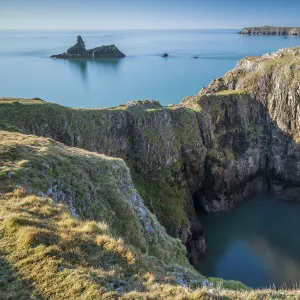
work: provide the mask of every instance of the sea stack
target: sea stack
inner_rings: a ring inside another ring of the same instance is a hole
[[[125,54],[120,51],[115,45],[110,45],[98,47],[92,49],[86,50],[86,47],[84,42],[81,36],[79,36],[81,35],[77,36],[77,43],[62,54],[54,55],[50,57],[53,58],[74,59],[96,59],[117,58],[124,58]]]
[[[81,36],[79,36],[81,35],[77,36],[77,43],[73,46],[67,50],[67,53],[73,55],[85,55],[87,52],[85,44]]]

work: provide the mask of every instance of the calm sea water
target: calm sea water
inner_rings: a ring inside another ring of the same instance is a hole
[[[233,68],[238,60],[247,55],[258,55],[278,50],[279,48],[300,45],[300,37],[289,37],[285,39],[279,36],[247,36],[234,34],[238,30],[154,30],[112,31],[78,31],[0,31],[0,96],[27,97],[35,97],[69,106],[91,108],[112,106],[139,99],[153,99],[158,100],[164,105],[180,102],[184,96],[192,95],[208,84],[213,78],[221,76],[227,71]],[[128,56],[124,59],[116,60],[81,61],[49,59],[50,55],[64,52],[75,43],[77,34],[81,34],[88,48],[108,44],[115,44]],[[167,51],[171,56],[166,59],[159,56]],[[200,59],[192,59],[197,55]]]
[[[255,288],[275,286],[279,288],[283,286],[290,287],[300,283],[300,241],[298,233],[300,226],[300,205],[296,203],[287,203],[271,197],[264,196],[251,199],[246,202],[239,208],[231,212],[219,213],[211,215],[207,215],[199,214],[204,227],[207,244],[207,252],[204,259],[198,259],[196,262],[197,269],[202,273],[211,277],[221,277],[225,279],[239,280],[249,286]]]

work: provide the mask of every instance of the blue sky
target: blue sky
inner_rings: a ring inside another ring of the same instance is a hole
[[[125,0],[0,0],[0,29],[187,29],[228,28],[235,29],[253,25],[261,26],[265,25],[284,26],[300,26],[300,0],[254,0],[250,1],[241,0]]]

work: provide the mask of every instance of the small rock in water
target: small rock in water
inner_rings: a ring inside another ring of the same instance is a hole
[[[168,57],[169,56],[168,53],[165,53],[161,56],[164,57]]]
[[[197,59],[198,59],[198,56],[195,56],[192,58]]]

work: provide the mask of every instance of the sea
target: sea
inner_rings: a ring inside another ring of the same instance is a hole
[[[237,34],[238,29],[227,30],[104,30],[86,31],[82,30],[64,31],[0,31],[0,97],[32,98],[36,97],[66,106],[78,108],[102,108],[116,106],[134,100],[158,100],[162,105],[177,104],[186,96],[196,94],[216,77],[220,77],[235,66],[239,60],[246,56],[257,56],[287,47],[300,46],[300,37],[264,36],[241,35]],[[298,235],[300,208],[299,204],[285,203],[268,196],[263,196],[248,201],[240,208],[228,213],[210,215],[198,214],[203,225],[207,243],[207,254],[203,257],[195,257],[194,263],[199,272],[207,276],[239,280],[251,287],[290,287],[300,282],[300,246]],[[127,56],[123,59],[91,60],[66,60],[50,58],[51,55],[62,53],[75,44],[77,35],[81,35],[85,42],[87,48],[110,44],[114,44]],[[161,57],[164,52],[170,56],[166,58]]]
[[[230,30],[96,30],[48,31],[22,31],[4,30],[0,31],[0,97],[40,98],[44,100],[78,108],[101,108],[115,106],[134,100],[158,100],[162,105],[177,104],[186,96],[193,95],[199,92],[202,87],[206,86],[215,78],[221,76],[236,65],[237,61],[246,56],[260,55],[275,51],[281,48],[300,45],[300,38],[292,36],[285,38],[281,36],[257,36],[236,34],[238,29]],[[77,35],[81,35],[85,42],[87,49],[102,45],[115,44],[127,57],[122,59],[92,60],[65,60],[49,58],[51,55],[65,52],[70,47],[75,44]],[[169,58],[160,57],[164,53],[169,53]],[[192,58],[198,55],[198,59]]]

